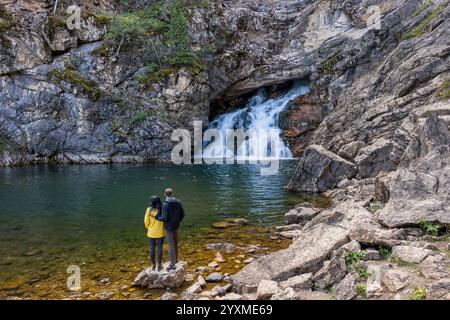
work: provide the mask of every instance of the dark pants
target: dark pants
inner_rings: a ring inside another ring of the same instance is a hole
[[[158,265],[161,265],[162,263],[163,249],[163,244],[164,238],[149,238],[150,242],[150,252],[151,262],[153,266],[156,266],[155,259],[155,249],[157,243],[158,249]]]
[[[166,237],[168,245],[169,259],[170,263],[170,267],[174,267],[175,265],[178,261],[178,230],[170,231],[166,230]]]

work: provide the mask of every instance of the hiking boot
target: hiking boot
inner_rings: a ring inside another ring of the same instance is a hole
[[[177,269],[174,267],[176,266],[169,266],[169,268],[168,266],[166,270],[169,271]]]
[[[156,266],[154,265],[152,265],[152,271],[155,271],[156,270]]]
[[[158,265],[157,270],[160,271],[162,270],[162,265]]]

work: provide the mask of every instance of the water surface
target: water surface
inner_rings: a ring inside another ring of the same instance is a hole
[[[287,193],[282,190],[295,169],[296,161],[282,161],[278,175],[261,176],[259,165],[128,165],[40,166],[21,168],[0,168],[0,297],[14,296],[27,297],[59,298],[66,294],[65,281],[67,265],[87,265],[89,279],[94,282],[105,276],[128,283],[144,264],[148,264],[147,253],[147,241],[143,227],[143,215],[150,195],[157,194],[161,196],[165,187],[173,187],[176,196],[181,200],[187,213],[182,232],[183,243],[190,246],[191,253],[203,251],[205,242],[214,242],[216,237],[227,237],[223,233],[218,235],[211,233],[210,225],[227,217],[243,217],[248,219],[252,226],[266,227],[281,222],[283,214],[297,203],[304,200],[301,196]]]

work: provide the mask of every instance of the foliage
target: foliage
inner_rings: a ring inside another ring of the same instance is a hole
[[[359,283],[356,285],[357,295],[360,297],[365,298],[366,296],[366,285],[362,284],[363,283]]]
[[[373,213],[377,212],[377,211],[382,209],[382,203],[379,201],[372,201],[371,203],[370,201],[369,207],[369,211]]]
[[[65,81],[70,83],[81,90],[85,94],[89,96],[93,101],[97,101],[101,96],[101,91],[97,82],[92,80],[85,79],[80,73],[70,68],[63,69],[65,70],[55,69],[51,70],[48,74],[49,78],[57,82]]]
[[[15,24],[13,17],[8,14],[1,6],[0,9],[0,32],[4,32],[8,30],[14,26]]]
[[[143,111],[138,111],[134,116],[132,120],[133,124],[139,124],[143,122],[147,119],[147,113]]]
[[[429,28],[430,25],[433,20],[437,17],[445,10],[446,6],[444,5],[440,5],[423,19],[421,23],[410,31],[403,35],[402,40],[408,40],[414,38],[419,37],[425,34]]]
[[[367,279],[369,276],[369,274],[366,269],[362,268],[356,268],[355,270],[358,275],[363,279]]]
[[[387,247],[380,247],[379,250],[378,250],[382,259],[385,260],[389,259],[392,253],[392,249]]]
[[[342,55],[339,53],[336,54],[331,56],[327,58],[322,62],[321,67],[325,74],[330,75],[334,72],[335,67],[337,63],[343,59]]]
[[[353,266],[363,258],[365,254],[363,251],[358,251],[356,252],[348,252],[346,253],[345,258],[346,266],[349,268],[353,268]]]
[[[450,79],[449,79],[447,80],[446,80],[440,84],[436,91],[436,95],[440,100],[449,99],[450,99]]]
[[[431,235],[437,237],[440,235],[441,231],[445,230],[445,226],[441,224],[428,221],[420,221],[419,223],[422,229],[426,234]]]
[[[201,59],[191,50],[191,40],[188,29],[188,22],[181,0],[172,0],[168,9],[164,4],[164,1],[160,0],[148,8],[139,11],[129,12],[116,16],[112,18],[107,36],[107,40],[111,43],[118,44],[116,52],[117,55],[123,46],[137,47],[145,52],[143,58],[148,68],[148,75],[145,76],[141,75],[137,77],[138,81],[146,85],[159,80],[183,67],[187,68],[192,74],[197,74],[203,70],[205,66]],[[103,49],[101,53],[106,53]]]
[[[419,7],[417,9],[413,14],[414,17],[416,17],[420,15],[423,12],[433,5],[433,2],[430,0],[429,0],[425,2]]]
[[[416,288],[415,288],[413,292],[411,294],[409,298],[411,299],[409,300],[426,300],[427,298],[427,293],[425,289],[423,288],[418,288],[420,287]]]

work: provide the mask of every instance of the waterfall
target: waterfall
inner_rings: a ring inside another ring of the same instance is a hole
[[[309,91],[309,87],[307,83],[303,81],[296,81],[290,90],[275,98],[268,98],[267,92],[264,88],[259,90],[256,95],[250,98],[244,107],[229,113],[221,115],[210,123],[208,129],[214,131],[216,138],[210,142],[203,143],[203,158],[233,158],[239,160],[288,159],[292,157],[292,153],[287,144],[281,139],[281,130],[279,127],[279,118],[281,113],[287,108],[290,101],[300,96],[305,94]],[[240,141],[232,139],[233,144],[232,148],[223,141],[228,141],[229,129],[234,130],[240,129],[247,133],[247,138]],[[220,134],[220,138],[216,137]]]

